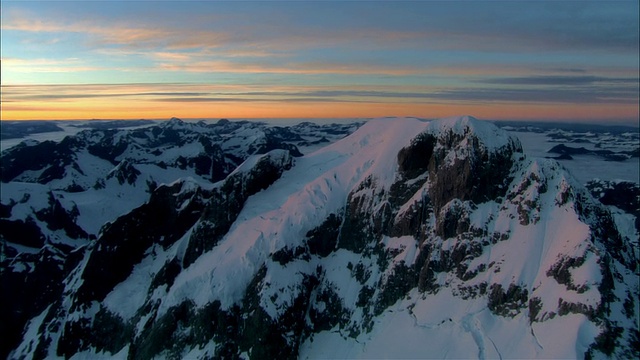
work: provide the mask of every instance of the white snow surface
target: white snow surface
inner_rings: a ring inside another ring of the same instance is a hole
[[[351,136],[297,160],[296,165],[266,190],[254,195],[246,203],[236,222],[218,246],[212,251],[202,256],[193,264],[179,275],[161,307],[160,313],[190,297],[200,306],[219,299],[225,309],[241,300],[248,283],[270,254],[287,245],[294,245],[331,213],[336,213],[344,206],[348,193],[367,176],[373,175],[380,180],[381,186],[390,186],[394,179],[395,173],[387,170],[397,168],[396,156],[400,149],[408,145],[410,140],[429,126],[428,122],[409,118],[392,120],[402,122],[402,126],[392,126],[392,121],[388,119],[370,120]],[[448,121],[452,126],[455,121]]]
[[[597,286],[603,281],[599,263],[604,249],[590,241],[592,231],[574,209],[574,197],[564,201],[561,195],[568,191],[575,195],[580,184],[555,161],[521,156],[512,170],[513,178],[504,197],[480,204],[458,201],[470,211],[470,225],[486,233],[469,238],[455,237],[444,239],[436,236],[429,240],[439,245],[429,255],[432,260],[462,244],[480,243],[482,253],[466,262],[469,271],[478,271],[477,275],[463,282],[454,272],[439,272],[433,282],[441,289],[434,293],[424,293],[415,288],[373,318],[371,331],[362,331],[354,338],[338,327],[313,334],[302,342],[298,356],[303,359],[332,358],[338,359],[419,358],[581,358],[602,329],[582,313],[557,314],[562,301],[597,308],[602,297]],[[323,288],[337,293],[342,307],[350,312],[350,324],[362,325],[366,316],[358,305],[360,292],[365,286],[375,290],[371,298],[378,296],[397,268],[414,265],[420,255],[420,244],[411,236],[381,237],[383,248],[395,254],[386,270],[380,271],[375,259],[340,248],[325,258],[312,257],[309,261],[296,259],[284,265],[272,261],[271,255],[281,249],[299,246],[309,231],[317,227],[331,214],[340,214],[350,194],[366,179],[372,179],[377,191],[387,191],[398,178],[397,153],[421,133],[475,135],[490,153],[519,141],[493,125],[465,116],[432,121],[410,118],[370,120],[352,135],[295,160],[294,166],[272,185],[250,197],[229,231],[213,249],[205,253],[177,276],[172,286],[158,288],[149,297],[160,302],[157,317],[185,301],[192,301],[197,308],[219,300],[223,311],[241,303],[251,281],[262,267],[267,269],[260,305],[272,319],[277,319],[295,298],[304,275],[312,274],[322,264]],[[146,286],[167,260],[182,255],[192,231],[188,232],[167,251],[155,246],[134,269],[128,279],[116,286],[102,304],[125,320],[133,318],[147,296]],[[486,295],[465,295],[483,286],[501,286],[505,291],[513,285],[527,292],[529,299],[538,298],[543,304],[533,322],[528,303],[505,316],[497,315],[488,308]],[[580,291],[559,283],[548,273],[558,260],[584,258],[583,264],[570,268],[571,279]],[[189,349],[184,356],[196,358],[215,353],[215,343]],[[361,262],[370,273],[361,283],[354,276],[352,266]],[[247,158],[232,174],[249,171],[262,156]],[[400,214],[421,198],[426,190],[423,186],[401,207]],[[617,213],[615,220],[632,232],[630,220]],[[29,334],[41,323],[44,313],[30,322]],[[617,284],[634,279],[634,274],[620,270],[622,278]],[[311,305],[319,312],[325,311],[327,304],[320,302]],[[508,236],[493,243],[485,243],[495,234]],[[90,352],[77,354],[77,358],[103,356]],[[286,152],[276,150],[268,156],[285,156]],[[148,319],[144,318],[137,323],[138,333]],[[18,353],[29,353],[24,342]],[[82,199],[78,196],[72,200],[81,207]],[[203,182],[194,179],[191,183],[195,188]],[[114,357],[126,356],[126,347]],[[97,231],[88,220],[84,225]],[[248,130],[245,137],[257,136]],[[433,226],[434,217],[426,221]]]
[[[300,358],[509,358],[518,357],[573,358],[582,356],[600,330],[581,313],[552,318],[547,315],[557,311],[559,300],[597,306],[600,299],[597,287],[601,279],[596,256],[586,252],[590,231],[573,210],[573,202],[557,206],[558,193],[566,183],[576,184],[553,160],[525,160],[510,188],[516,195],[525,180],[533,176],[546,180],[549,190],[542,193],[532,186],[512,202],[480,204],[472,215],[473,223],[486,225],[489,232],[509,233],[509,240],[499,242],[468,263],[471,270],[483,264],[491,264],[483,274],[465,283],[450,274],[441,274],[436,281],[446,289],[434,295],[422,295],[415,290],[376,319],[371,333],[363,333],[354,340],[337,331],[326,331],[314,335],[303,343],[300,350]],[[277,298],[260,304],[275,320],[295,296],[302,274],[312,273],[317,261],[295,261],[282,267],[270,260],[269,255],[286,246],[295,247],[304,236],[330,214],[340,211],[349,195],[366,177],[372,177],[379,188],[387,188],[395,181],[397,165],[396,154],[418,134],[424,132],[442,134],[449,131],[461,135],[472,131],[487,149],[495,151],[514,140],[491,125],[465,117],[429,122],[412,119],[379,119],[370,121],[351,136],[297,160],[296,165],[272,186],[250,198],[232,228],[220,243],[180,274],[162,302],[159,314],[189,298],[199,307],[218,299],[224,310],[241,301],[247,286],[260,267],[266,264],[268,288],[261,299]],[[538,316],[545,321],[531,325],[527,310],[523,310],[512,318],[498,316],[488,311],[485,300],[467,299],[459,295],[462,288],[479,285],[483,282],[500,285],[506,290],[511,285],[519,286],[544,304]],[[355,319],[363,315],[355,306],[362,285],[354,280],[346,265],[363,261],[358,255],[340,249],[324,261],[325,283],[339,294],[344,306],[353,310]],[[569,290],[548,276],[547,271],[562,257],[586,256],[585,265],[571,270],[575,284],[588,286],[590,290],[582,293]],[[386,248],[398,251],[393,263],[413,264],[418,254],[417,243],[412,237],[386,238],[382,239]],[[533,223],[526,226],[519,222],[517,208],[524,201],[539,204],[539,212],[532,211]],[[451,249],[461,240],[453,238],[443,242],[441,250]],[[388,278],[391,273],[374,274],[369,279]],[[321,302],[316,308],[323,312],[324,306]],[[375,287],[377,283],[367,280],[369,285]]]

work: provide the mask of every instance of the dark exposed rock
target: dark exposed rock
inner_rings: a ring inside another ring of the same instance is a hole
[[[528,305],[528,291],[519,286],[511,283],[506,292],[500,284],[494,284],[489,287],[488,303],[488,307],[491,312],[497,315],[508,317],[512,317],[516,315],[524,308]]]
[[[171,308],[162,316],[155,321],[153,326],[144,331],[137,339],[130,350],[130,354],[131,358],[140,359],[151,359],[163,353],[170,358],[178,358],[182,347],[191,333],[187,332],[190,327],[190,322],[194,317],[194,304],[188,301],[185,301],[178,305]]]
[[[640,260],[633,253],[629,251],[625,245],[626,240],[621,235],[609,210],[591,200],[591,197],[585,192],[577,192],[574,196],[574,207],[581,220],[588,224],[591,232],[590,234],[592,243],[599,243],[604,245],[610,255],[631,271],[636,271],[640,266]]]
[[[558,283],[566,286],[568,290],[572,290],[580,292],[585,292],[582,286],[578,287],[575,285],[570,272],[570,269],[579,267],[583,265],[585,261],[585,257],[571,258],[564,257],[555,262],[547,272],[546,275],[554,278]]]
[[[91,320],[86,318],[82,318],[78,319],[73,319],[64,323],[63,330],[63,336],[58,340],[57,347],[57,356],[71,357],[71,355],[88,349],[90,345],[88,341],[85,341],[85,335],[91,333]]]
[[[88,189],[86,189],[82,186],[73,182],[65,188],[63,190],[68,193],[77,193],[86,191]]]
[[[352,271],[351,272],[352,275],[359,283],[364,284],[370,278],[371,274],[371,270],[367,269],[363,263],[362,262],[358,262],[354,267],[352,263],[348,263],[347,268]]]
[[[605,330],[597,336],[594,342],[590,347],[585,355],[585,359],[592,359],[594,351],[598,351],[608,356],[613,355],[614,350],[619,344],[619,339],[622,334],[624,329],[620,327],[610,324],[608,321],[605,325]]]
[[[3,218],[10,218],[11,216],[12,209],[14,204],[4,204],[0,203],[0,219]]]
[[[117,158],[125,152],[129,145],[124,137],[120,137],[116,140],[119,130],[108,130],[103,132],[103,135],[100,141],[89,145],[87,149],[89,153],[99,158],[107,160],[116,166],[118,163]]]
[[[328,256],[336,247],[342,222],[341,218],[331,213],[328,218],[319,226],[306,234],[307,238],[307,245],[309,248],[309,253],[323,257]]]
[[[273,319],[265,312],[259,304],[259,293],[262,287],[269,285],[265,283],[266,268],[262,268],[249,285],[243,301],[243,313],[247,314],[242,329],[239,344],[240,351],[247,351],[250,358],[255,359],[275,358],[282,359],[293,359],[297,357],[305,325],[304,317],[309,307],[311,291],[318,283],[318,278],[306,276],[298,287],[292,303],[279,318]],[[332,319],[324,319],[330,321]]]
[[[577,303],[565,301],[560,297],[558,300],[558,307],[557,314],[560,316],[564,316],[570,314],[582,314],[586,316],[591,320],[595,320],[597,315],[596,310],[591,306],[587,305],[583,303]]]
[[[50,230],[64,230],[67,235],[68,236],[73,239],[89,239],[89,234],[76,224],[76,219],[79,213],[77,207],[75,206],[69,211],[66,210],[52,192],[49,192],[49,196],[48,201],[49,207],[41,209],[35,213],[39,221],[45,222]]]
[[[542,308],[542,302],[540,298],[538,297],[533,297],[529,299],[529,322],[532,323],[538,321],[539,321],[538,316],[539,313]]]
[[[480,284],[472,286],[461,286],[457,288],[458,293],[457,295],[464,299],[475,299],[482,296],[486,295],[487,291],[488,284],[485,282],[481,282]]]
[[[623,311],[624,315],[628,318],[634,318],[635,314],[635,300],[629,291],[628,293],[627,291],[627,296],[624,301],[623,306]]]
[[[195,261],[201,254],[212,249],[227,232],[236,219],[248,197],[267,187],[280,178],[283,172],[291,168],[293,161],[288,152],[277,151],[261,156],[253,168],[246,172],[238,172],[229,176],[219,188],[212,191],[211,198],[190,238],[183,260],[183,267],[187,267]]]
[[[3,260],[0,264],[0,292],[5,295],[0,297],[0,333],[4,336],[0,346],[0,357],[6,357],[9,351],[13,349],[21,338],[24,327],[29,319],[41,313],[51,303],[58,299],[64,288],[63,281],[68,274],[79,262],[82,251],[77,252],[74,256],[69,254],[70,248],[59,245],[47,245],[36,254],[20,253],[11,260],[12,266],[9,266],[9,260]]]
[[[393,218],[392,209],[390,205],[386,200],[386,194],[381,190],[376,187],[376,180],[372,177],[367,177],[357,188],[348,195],[344,218],[338,239],[338,248],[343,248],[357,253],[370,252],[375,246],[377,242],[386,231]],[[374,204],[380,204],[382,205],[378,211],[374,211]]]
[[[284,266],[294,260],[299,258],[303,258],[308,259],[308,250],[300,246],[293,249],[289,248],[290,247],[285,247],[275,252],[271,256],[272,260],[279,263],[280,265]]]
[[[591,191],[593,195],[606,205],[612,205],[617,207],[626,212],[636,215],[640,215],[640,186],[637,184],[629,182],[608,183],[602,184],[603,188],[598,195],[596,188],[597,182],[591,182],[586,185]]]
[[[163,285],[166,285],[168,289],[172,286],[176,278],[182,270],[179,260],[174,258],[169,261],[167,261],[154,277],[149,287],[149,292],[151,292],[155,289]]]
[[[389,200],[390,209],[395,214],[393,219],[385,230],[389,235],[395,237],[408,235],[413,236],[421,241],[425,240],[421,234],[427,233],[424,225],[431,214],[432,210],[431,202],[429,197],[427,191],[423,190],[421,196],[403,212],[399,211],[401,207],[411,199],[424,185],[428,181],[428,177],[423,173],[411,179],[407,179],[401,174],[399,179],[391,185],[389,192]]]
[[[564,154],[573,155],[581,155],[590,154],[593,152],[583,147],[576,148],[567,146],[563,144],[559,144],[547,151],[550,153]]]
[[[0,180],[3,182],[9,182],[21,174],[25,171],[30,170],[34,171],[43,170],[37,181],[40,183],[45,184],[52,180],[62,178],[65,172],[65,167],[72,163],[78,141],[71,137],[67,137],[59,143],[48,141],[41,142],[34,145],[29,145],[22,143],[3,152],[0,158]]]
[[[428,197],[425,192],[423,197],[408,207],[406,211],[397,214],[392,225],[389,230],[389,236],[393,237],[408,236],[414,236],[419,242],[423,242],[425,240],[425,236],[428,232],[426,226],[428,220],[432,214],[432,208]]]
[[[14,220],[0,219],[0,239],[13,243],[35,248],[41,248],[45,243],[46,238],[43,234],[33,218],[28,217],[24,220]]]
[[[431,262],[422,262],[422,267],[421,265],[418,280],[418,288],[420,292],[435,293],[438,289],[438,285],[435,278],[436,271],[434,271],[434,267],[431,266]]]
[[[81,319],[65,323],[63,336],[58,340],[58,355],[68,357],[80,351],[86,350],[92,345],[97,351],[104,352],[108,352],[114,354],[120,351],[131,340],[134,330],[132,326],[117,315],[100,306],[92,320],[86,319]]]
[[[219,301],[215,301],[198,308],[191,301],[186,301],[169,309],[166,313],[159,317],[136,338],[129,351],[129,357],[137,359],[151,359],[159,356],[170,358],[182,358],[184,349],[190,347],[203,347],[212,340],[219,344],[216,349],[216,358],[235,358],[239,357],[238,340],[241,329],[240,309],[235,306],[227,310],[223,310]]]
[[[453,199],[458,199],[464,201],[469,200],[475,203],[482,203],[502,196],[506,193],[507,185],[512,177],[510,173],[513,162],[513,153],[521,153],[522,149],[519,143],[511,142],[503,148],[493,153],[481,145],[481,140],[474,134],[461,135],[450,132],[439,140],[440,147],[434,153],[429,166],[429,176],[432,182],[429,193],[436,212],[440,211],[441,207]],[[456,159],[449,163],[445,159],[448,153],[461,144],[463,139],[467,139],[463,148],[467,152],[468,156]]]
[[[89,256],[89,260],[82,274],[83,282],[77,292],[77,304],[86,304],[93,300],[101,301],[113,288],[117,284],[128,277],[134,265],[141,260],[145,251],[154,243],[167,247],[178,239],[195,223],[204,207],[204,200],[207,195],[198,188],[191,190],[182,188],[187,186],[182,181],[169,186],[162,186],[155,190],[149,201],[126,216],[120,217],[113,223],[106,226],[102,229],[102,234],[93,247]]]
[[[420,134],[412,141],[410,146],[405,148],[401,149],[397,156],[399,171],[402,173],[408,178],[412,179],[425,172],[428,170],[437,140],[435,136],[431,134]]]
[[[471,205],[467,202],[463,202],[457,199],[454,199],[442,208],[436,222],[436,235],[440,236],[445,239],[453,237],[469,231],[470,225],[469,215],[472,210]]]
[[[313,306],[309,310],[308,316],[311,321],[312,327],[310,330],[313,333],[317,333],[324,330],[329,330],[337,326],[342,329],[348,325],[350,316],[352,314],[343,307],[342,300],[336,292],[329,287],[324,287],[316,293],[316,297],[312,301]]]
[[[407,292],[416,287],[418,280],[418,275],[414,268],[407,266],[402,262],[393,268],[393,272],[388,277],[385,282],[381,284],[379,294],[374,311],[375,316],[379,314],[400,299],[405,296]]]
[[[589,182],[585,185],[592,195],[595,198],[606,205],[614,206],[626,212],[635,216],[635,225],[636,231],[640,232],[640,185],[630,182],[613,182],[597,180],[594,180]]]
[[[288,150],[291,155],[295,157],[299,157],[303,155],[292,142],[300,142],[305,140],[297,133],[288,128],[280,127],[275,127],[270,127],[265,129],[265,136],[264,141],[255,148],[255,152],[250,150],[250,153],[259,154],[263,154],[276,149],[281,149]]]
[[[373,296],[375,293],[375,288],[367,286],[363,286],[361,290],[358,295],[358,299],[356,303],[356,307],[364,308],[371,304],[374,300]]]
[[[3,120],[0,124],[0,139],[4,140],[7,139],[22,138],[32,134],[55,132],[65,131],[54,122],[50,121],[9,121]]]
[[[127,160],[122,160],[108,175],[107,173],[106,179],[115,178],[117,179],[119,184],[122,185],[126,182],[131,185],[135,183],[138,177],[141,173],[136,167]]]
[[[561,155],[554,157],[548,157],[546,158],[557,160],[573,160],[573,157],[571,155],[567,154],[561,154]]]

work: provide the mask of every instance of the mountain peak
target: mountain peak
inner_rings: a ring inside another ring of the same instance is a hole
[[[165,127],[168,128],[181,128],[185,126],[186,124],[184,121],[179,118],[175,117],[172,117],[170,120],[165,123]]]
[[[505,146],[512,144],[516,147],[521,149],[521,145],[518,139],[510,135],[504,130],[501,129],[494,124],[488,121],[479,120],[471,116],[458,116],[431,121],[429,128],[429,132],[442,134],[451,133],[464,136],[471,134],[475,136],[488,150],[492,152]]]
[[[198,129],[190,122],[180,128],[146,130],[137,135],[165,137],[142,162],[134,155],[151,141],[140,141],[133,151],[110,154],[121,161],[112,172],[123,181],[102,181],[114,194],[135,189],[146,180],[150,157],[184,179],[190,162],[210,175],[214,166],[211,157],[232,160],[216,182],[206,183],[193,172],[194,181],[148,183],[149,201],[106,224],[93,242],[49,267],[38,263],[37,275],[61,285],[23,319],[24,335],[9,357],[16,358],[48,353],[68,357],[107,354],[137,358],[345,358],[491,357],[564,358],[613,356],[637,358],[637,289],[638,263],[634,240],[620,234],[616,219],[554,160],[527,158],[518,140],[489,122],[462,116],[430,121],[413,118],[373,119],[348,136],[333,136],[335,142],[294,160],[290,145],[296,137],[286,132],[263,131],[250,123]],[[40,222],[64,215],[70,224],[85,208],[63,214],[57,210],[73,196],[66,194],[32,217]],[[10,275],[15,288],[35,277],[30,270]],[[0,211],[15,213],[21,208],[18,199]],[[12,309],[21,309],[20,291],[14,291]],[[24,256],[19,269],[30,269],[35,260]],[[26,220],[15,225],[20,230],[34,227]],[[195,150],[201,151],[197,158],[184,157]],[[184,124],[175,117],[166,124]]]

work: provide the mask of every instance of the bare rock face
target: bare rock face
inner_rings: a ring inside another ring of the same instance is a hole
[[[586,184],[587,188],[594,197],[606,205],[614,206],[635,217],[634,223],[636,231],[640,233],[640,185],[629,182],[613,182],[598,180],[593,180]]]
[[[342,244],[348,249],[363,251],[365,245],[361,239],[376,239],[383,235],[396,236],[403,235],[424,236],[425,231],[424,224],[431,212],[437,214],[436,234],[446,239],[467,231],[469,226],[461,217],[463,213],[458,204],[465,202],[467,206],[497,199],[504,196],[513,177],[511,173],[514,164],[523,156],[520,142],[508,136],[493,144],[494,138],[482,138],[473,128],[486,125],[472,118],[465,118],[449,128],[428,130],[416,136],[407,147],[402,148],[397,155],[398,169],[396,180],[386,192],[377,185],[375,178],[367,178],[349,195]],[[408,209],[400,208],[413,197],[417,200],[410,203]],[[441,211],[447,204],[456,200],[447,211]],[[414,197],[421,191],[419,198]]]
[[[119,184],[122,185],[126,183],[133,185],[136,181],[138,177],[141,173],[136,167],[127,160],[122,160],[106,177],[107,180],[111,178],[116,178]]]
[[[7,354],[13,349],[8,346],[19,341],[25,324],[32,318],[38,315],[54,302],[59,301],[64,289],[64,281],[76,266],[84,254],[83,250],[70,252],[69,247],[60,245],[47,245],[35,254],[25,253],[17,254],[11,263],[3,260],[0,265],[3,269],[0,273],[0,289],[4,295],[0,299],[0,316],[3,320],[0,324],[0,331],[5,337],[0,348],[0,354]]]
[[[32,181],[42,183],[47,183],[53,180],[62,178],[65,173],[65,167],[73,165],[76,160],[74,154],[77,149],[83,145],[77,138],[68,137],[58,143],[51,141],[46,141],[35,144],[22,143],[11,149],[5,152],[0,160],[0,181],[4,182],[8,182],[14,179],[26,171],[41,171]]]
[[[470,225],[469,215],[471,214],[472,208],[469,204],[469,202],[463,202],[458,199],[453,199],[441,209],[436,221],[435,233],[445,239],[451,238],[469,231]]]
[[[287,150],[275,150],[259,157],[255,165],[246,171],[239,171],[230,175],[219,188],[213,190],[209,202],[190,237],[182,265],[186,267],[192,263],[203,253],[211,250],[226,233],[234,222],[242,209],[247,198],[257,192],[265,189],[278,179],[284,171],[289,170],[293,164],[293,157]]]
[[[509,138],[505,143],[493,148],[484,143],[487,139],[481,139],[468,126],[461,134],[450,130],[439,136],[437,146],[429,163],[429,171],[432,184],[429,191],[434,207],[438,211],[452,199],[469,200],[478,203],[495,199],[504,195],[511,178],[510,173],[515,160],[514,156],[522,153],[521,145],[515,139]]]
[[[108,224],[103,228],[102,233],[91,250],[81,276],[82,282],[76,293],[77,305],[83,304],[87,305],[92,301],[101,301],[113,288],[130,274],[135,264],[139,263],[152,245],[158,244],[166,248],[171,245],[182,236],[197,220],[210,194],[189,182],[178,182],[168,186],[161,186],[156,189],[148,202],[130,213],[117,219],[114,223]]]

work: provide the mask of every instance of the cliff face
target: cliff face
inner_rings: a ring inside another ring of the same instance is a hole
[[[113,355],[130,358],[181,357],[215,358],[420,357],[587,357],[601,355],[638,357],[638,341],[638,254],[630,238],[621,235],[611,214],[553,160],[527,159],[518,141],[492,125],[466,116],[427,122],[414,119],[372,120],[349,136],[302,158],[285,147],[250,157],[222,180],[206,188],[189,179],[155,187],[148,202],[105,226],[97,238],[62,262],[68,270],[61,276],[63,288],[46,298],[39,313],[29,321],[19,346],[11,352],[12,357],[34,356]],[[135,173],[124,163],[115,177],[126,182]]]

